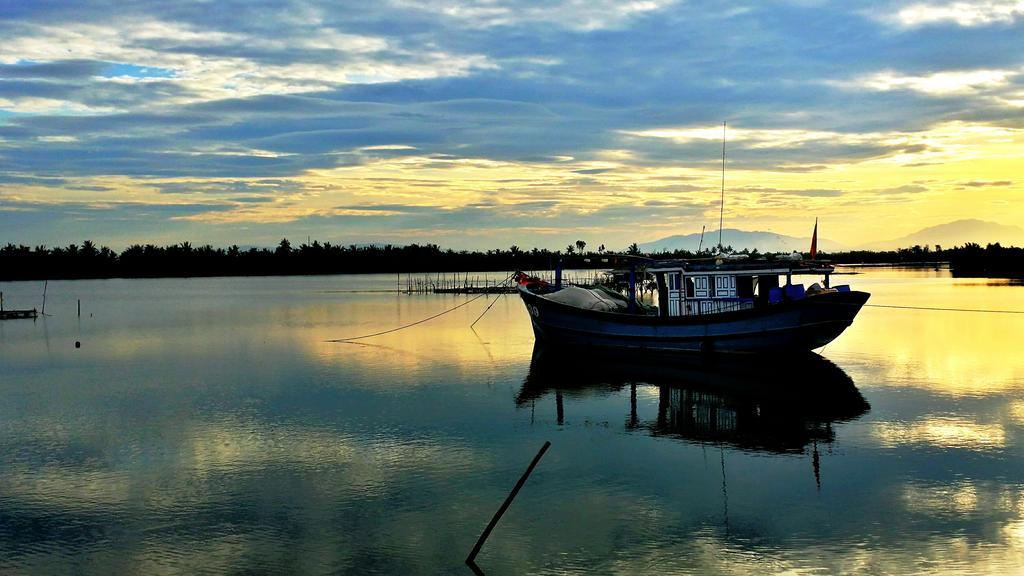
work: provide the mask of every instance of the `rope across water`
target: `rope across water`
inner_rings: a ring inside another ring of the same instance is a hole
[[[414,322],[390,329],[364,335],[354,337],[328,340],[327,342],[341,343],[346,342],[350,342],[387,334],[395,332],[421,324],[442,316],[467,305],[489,294],[484,292],[462,303],[426,318]],[[514,275],[514,273],[508,276],[500,285],[505,285]]]
[[[898,305],[865,304],[864,307],[890,308],[895,309],[938,311],[964,312],[985,313],[1018,314],[1024,314],[1024,310],[1008,310],[986,309],[953,308],[937,307],[904,306]]]

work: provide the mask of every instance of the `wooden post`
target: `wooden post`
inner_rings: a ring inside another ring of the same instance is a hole
[[[81,302],[79,298],[77,301],[78,315],[78,317],[81,317]]]
[[[508,508],[534,469],[551,444],[549,440],[545,442],[526,470],[520,478],[501,506],[492,518],[480,536],[474,547],[466,559],[466,564],[470,565],[471,568],[475,567],[475,558],[493,529],[504,513]]]
[[[558,425],[560,426],[564,424],[564,411],[563,398],[562,394],[560,390],[556,390],[556,420]]]
[[[44,280],[44,291],[43,295],[42,302],[41,314],[45,316],[46,291],[47,293],[48,280]]]

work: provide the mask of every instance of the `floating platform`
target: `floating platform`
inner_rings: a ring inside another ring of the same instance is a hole
[[[37,318],[38,314],[36,309],[29,309],[27,310],[4,310],[0,311],[0,320],[21,319],[33,319]]]

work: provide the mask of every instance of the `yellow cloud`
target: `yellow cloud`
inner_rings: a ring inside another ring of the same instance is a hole
[[[507,237],[528,224],[530,233],[566,230],[599,234],[609,246],[695,231],[716,225],[722,173],[714,162],[672,165],[645,163],[628,146],[638,140],[718,143],[721,126],[659,128],[623,133],[623,147],[610,147],[587,160],[565,157],[533,162],[416,154],[415,148],[400,144],[375,146],[351,151],[363,161],[333,168],[314,169],[286,178],[287,186],[262,184],[260,178],[145,178],[118,176],[71,178],[61,185],[41,183],[0,187],[10,200],[15,191],[20,202],[48,204],[67,202],[104,203],[211,204],[211,211],[179,215],[178,219],[210,223],[286,223],[313,216],[381,216],[472,209],[494,214],[486,226],[471,230],[425,228],[412,224],[400,230],[382,230],[383,235],[421,240],[441,234],[475,234],[485,241],[488,235]],[[823,236],[850,246],[901,236],[927,226],[967,217],[1010,223],[1024,219],[1024,205],[1019,200],[1024,180],[1024,130],[958,121],[939,124],[919,132],[878,132],[844,133],[795,129],[729,129],[730,141],[738,144],[726,176],[726,225],[805,236],[812,217],[821,217]],[[822,159],[806,167],[782,162],[780,168],[747,166],[743,150],[762,150],[760,157],[802,146],[801,158],[812,156],[816,146],[822,146]],[[191,150],[196,155],[276,156],[270,151],[240,148]],[[872,158],[827,157],[829,145],[879,150]],[[264,202],[240,201],[238,188],[254,184]],[[1001,186],[965,187],[963,182],[1001,182]],[[89,188],[107,187],[101,198]],[[511,224],[501,220],[513,215],[522,219]],[[398,149],[407,155],[384,154]]]

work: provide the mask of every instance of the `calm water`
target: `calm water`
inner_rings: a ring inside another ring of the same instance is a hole
[[[466,300],[463,296],[415,296],[347,291],[392,288],[395,276],[50,282],[45,320],[0,322],[0,573],[148,574],[237,573],[469,573],[462,562],[481,530],[545,439],[553,445],[477,559],[486,574],[643,573],[715,574],[1024,573],[1024,316],[865,308],[852,328],[813,360],[759,374],[737,364],[672,368],[604,361],[591,355],[535,359],[528,317],[518,298],[502,298],[472,332],[468,327],[487,304],[482,299],[435,321],[358,345],[325,342],[414,321]],[[849,277],[854,286],[873,293],[871,304],[1024,310],[1024,286],[949,278],[945,272],[885,270]],[[42,283],[0,283],[8,307],[39,306]]]

